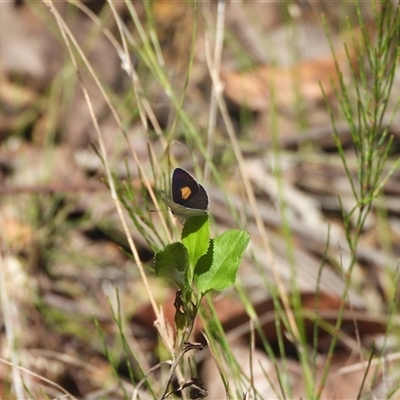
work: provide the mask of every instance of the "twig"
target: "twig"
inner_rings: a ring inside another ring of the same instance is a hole
[[[175,373],[175,371],[179,364],[184,354],[189,351],[197,349],[198,350],[202,350],[203,346],[199,343],[195,343],[185,342],[185,346],[184,347],[180,353],[174,360],[172,364],[166,381],[161,395],[160,394],[159,400],[163,400],[167,397],[168,389],[169,386],[172,380]]]
[[[80,191],[89,192],[100,191],[108,189],[104,184],[97,183],[93,184],[87,183],[83,183],[81,184],[59,184],[37,185],[20,185],[6,186],[0,187],[0,195],[32,193],[54,194],[60,192],[75,192]]]

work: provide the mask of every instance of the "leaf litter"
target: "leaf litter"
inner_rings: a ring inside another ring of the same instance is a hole
[[[107,385],[112,379],[93,320],[95,316],[108,343],[114,343],[117,333],[109,302],[115,302],[115,288],[119,288],[120,302],[131,332],[130,345],[154,363],[155,332],[146,294],[132,261],[124,252],[127,246],[104,181],[102,167],[94,167],[89,159],[94,138],[92,124],[83,95],[71,74],[67,77],[63,43],[45,21],[52,21],[45,5],[0,3],[0,113],[1,243],[4,284],[9,297],[6,304],[2,299],[2,316],[7,332],[19,332],[18,343],[21,365],[59,384],[77,397],[101,398],[105,394],[114,398],[124,398],[117,386]],[[223,53],[222,78],[245,157],[245,170],[257,197],[263,223],[270,236],[273,253],[286,289],[291,288],[292,264],[282,230],[285,216],[280,212],[283,198],[294,243],[292,258],[296,261],[297,284],[305,311],[318,309],[321,318],[334,323],[345,284],[345,277],[341,268],[351,256],[347,247],[337,196],[341,196],[343,207],[349,211],[354,205],[351,189],[335,149],[330,122],[319,87],[320,80],[331,103],[337,107],[329,76],[338,79],[321,24],[316,24],[312,16],[319,5],[334,27],[341,19],[340,12],[321,2],[293,5],[291,25],[287,25],[283,11],[277,3],[232,4],[227,7],[226,29],[237,42],[229,43]],[[367,345],[385,331],[387,313],[385,309],[388,273],[395,274],[399,252],[398,171],[394,172],[385,187],[382,198],[367,221],[357,252],[357,261],[353,276],[356,288],[351,288],[348,297],[352,307],[345,309],[344,340],[333,357],[333,366],[321,396],[332,398],[355,397],[365,375],[367,382],[381,390],[379,375],[374,366],[368,371],[360,361],[359,340]],[[162,147],[156,136],[147,138],[137,114],[131,113],[130,81],[121,68],[118,55],[103,35],[97,35],[93,21],[81,12],[69,13],[71,5],[57,3],[58,8],[89,55],[90,61],[109,90],[120,99],[119,110],[128,126],[129,137],[146,171],[151,169],[147,143],[152,140],[155,151],[161,154]],[[220,163],[226,177],[224,191],[215,183],[208,184],[212,214],[219,231],[236,227],[226,201],[226,193],[251,236],[252,251],[269,280],[274,280],[264,253],[253,212],[244,198],[236,164],[229,161],[229,151],[222,121],[217,119],[215,161]],[[178,10],[160,0],[154,10],[163,56],[173,84],[182,91],[188,63],[192,18],[187,4],[182,2]],[[140,180],[114,119],[89,74],[84,71],[96,116],[106,136],[107,148],[115,170],[122,179],[127,179],[125,159],[135,183]],[[193,74],[189,80],[183,105],[184,109],[197,111],[199,128],[204,129],[211,85],[203,54],[207,20],[200,20],[194,55]],[[216,300],[215,306],[228,335],[237,335],[232,347],[240,363],[249,365],[249,319],[241,303],[228,297],[225,302]],[[259,316],[265,319],[264,331],[272,344],[276,338],[274,307],[250,256],[240,270]],[[266,384],[265,370],[273,382],[275,378],[270,359],[257,341],[253,369],[262,362],[269,365],[254,372],[254,390],[274,397],[278,386],[277,381]],[[161,112],[155,115],[167,130],[172,126],[174,117],[171,104],[159,87],[145,73],[146,95]],[[305,392],[297,360],[289,360],[293,398],[304,398]],[[191,167],[190,144],[182,140],[183,146],[171,146],[170,151],[182,167]],[[153,252],[141,235],[132,225],[131,230],[142,260],[151,265]],[[57,389],[35,377],[28,385],[33,394],[60,395]],[[317,365],[324,365],[331,336],[320,329]],[[202,376],[210,395],[221,396],[220,379],[214,373]],[[276,179],[273,147],[276,140],[281,146],[281,187]],[[173,305],[165,299],[174,294],[156,280],[151,280],[159,301]],[[395,144],[392,156],[398,155],[400,124],[397,115],[389,128]],[[339,134],[350,162],[352,155],[350,135],[345,126],[339,126]],[[0,369],[1,397],[8,397],[9,372],[3,363]],[[270,112],[274,107],[278,112],[279,137],[274,138]],[[283,40],[282,32],[297,27],[307,33]],[[11,351],[3,329],[1,357],[8,358]],[[248,50],[247,61],[236,57],[235,47],[239,44]],[[244,109],[253,116],[242,127],[237,112]],[[121,376],[126,376],[121,348],[115,345],[115,351],[122,360],[117,368]],[[109,6],[94,1],[90,6],[97,16]],[[7,306],[20,310],[9,325]],[[202,15],[213,15],[213,5],[202,5]],[[207,357],[202,371],[211,372],[213,358]],[[139,16],[144,22],[145,10],[142,4],[135,4]],[[167,305],[165,312],[172,324],[173,314]],[[380,216],[382,211],[388,215],[383,227]],[[250,62],[251,68],[240,69],[240,63]],[[195,333],[200,341],[202,327],[198,326]],[[127,10],[121,5],[119,12],[126,18]],[[339,52],[339,61],[344,64],[346,56]],[[355,365],[354,371],[343,370],[347,365]],[[289,337],[285,337],[286,346],[294,345]],[[143,198],[136,196],[135,200],[143,207]],[[115,25],[110,22],[109,30],[116,32]],[[307,147],[312,149],[312,153],[301,153]],[[328,251],[326,247],[328,231],[330,238]],[[125,379],[125,390],[132,389]],[[138,62],[138,71],[146,69]]]

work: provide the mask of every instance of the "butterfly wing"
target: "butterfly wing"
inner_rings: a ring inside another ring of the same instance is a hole
[[[181,220],[184,220],[192,217],[196,217],[205,215],[209,214],[207,210],[197,209],[188,208],[182,205],[178,204],[174,202],[165,195],[165,193],[162,193],[162,199],[167,206],[169,207],[173,214],[177,215]]]
[[[199,190],[199,184],[188,172],[181,168],[176,168],[173,173],[172,180],[172,198],[175,203],[187,206],[188,202],[196,195]]]
[[[193,209],[202,210],[206,211],[208,208],[209,204],[209,200],[207,192],[203,185],[199,184],[198,185],[198,191],[187,200],[185,204],[185,207]]]
[[[206,190],[203,185],[199,184],[195,179],[195,178],[182,168],[175,168],[172,178],[172,200],[170,199],[162,192],[162,199],[164,202],[171,210],[175,214],[179,217],[186,219],[191,217],[200,216],[208,214],[209,198]]]

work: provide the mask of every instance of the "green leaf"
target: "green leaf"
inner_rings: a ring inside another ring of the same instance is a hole
[[[210,227],[209,216],[207,215],[205,216],[193,217],[187,220],[184,226],[182,233],[182,242],[186,247],[188,251],[189,255],[189,264],[194,270],[194,268],[201,256],[205,254],[209,245]]]
[[[177,242],[167,245],[164,249],[159,251],[155,254],[154,261],[155,272],[157,277],[161,277],[169,280],[177,285],[181,289],[187,288],[186,273],[189,267],[189,256],[186,248],[181,242]]]
[[[247,232],[235,230],[230,230],[211,240],[207,253],[199,259],[194,272],[194,279],[199,291],[203,294],[211,290],[223,290],[234,284],[239,266],[241,262],[242,256],[248,244],[250,238]]]

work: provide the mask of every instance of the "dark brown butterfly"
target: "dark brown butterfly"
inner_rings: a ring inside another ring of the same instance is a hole
[[[206,189],[202,185],[198,183],[192,175],[182,168],[176,168],[173,173],[172,178],[172,200],[167,197],[163,191],[162,194],[162,199],[175,215],[182,219],[187,219],[193,217],[207,215],[208,213],[209,199]]]

